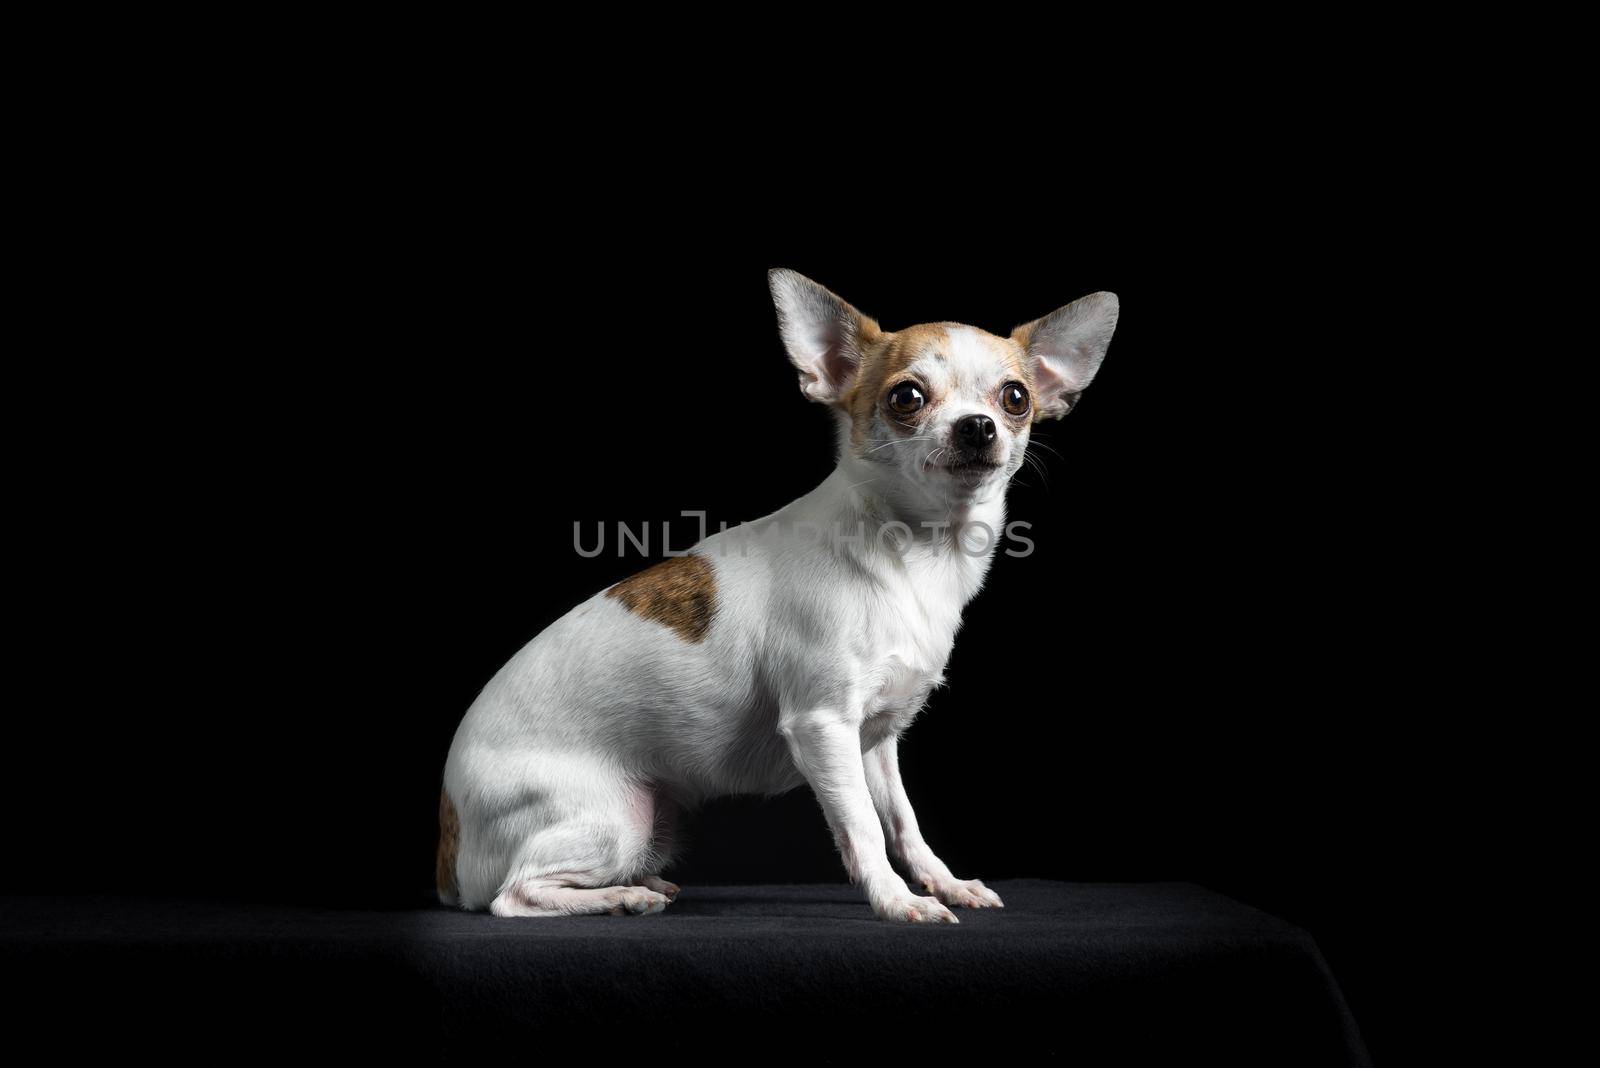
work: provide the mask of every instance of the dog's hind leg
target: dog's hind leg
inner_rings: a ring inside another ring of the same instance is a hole
[[[595,783],[589,784],[581,811],[534,831],[522,845],[507,877],[489,906],[492,914],[507,917],[542,917],[590,914],[640,915],[663,911],[677,889],[654,876],[659,861],[654,851],[654,796],[649,787],[620,781],[615,791],[602,791],[602,802],[597,805]]]
[[[647,888],[665,895],[670,900],[675,900],[682,889],[679,885],[661,877],[658,873],[671,863],[676,851],[678,828],[682,818],[683,808],[677,800],[658,790],[654,794],[651,855],[652,865],[640,881]]]
[[[582,875],[555,875],[541,879],[524,878],[514,883],[495,898],[489,909],[494,915],[505,917],[546,917],[589,914],[638,915],[661,912],[672,898],[647,886],[584,887],[576,884]]]

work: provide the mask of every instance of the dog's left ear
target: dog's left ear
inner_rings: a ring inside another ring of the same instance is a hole
[[[794,271],[780,268],[769,271],[769,284],[778,315],[781,336],[790,358],[799,372],[802,392],[810,399],[828,404],[837,404],[848,391],[860,367],[864,344],[881,333],[878,324],[829,290]]]
[[[1118,319],[1119,303],[1115,293],[1099,292],[1084,297],[1045,316],[1015,329],[1010,337],[1027,351],[1031,360],[1035,395],[1035,420],[1063,417],[1070,410],[1096,373],[1104,357]]]

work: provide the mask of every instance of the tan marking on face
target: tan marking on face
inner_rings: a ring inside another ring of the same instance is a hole
[[[864,350],[861,366],[844,404],[852,420],[852,443],[858,448],[863,444],[875,414],[882,409],[889,427],[904,434],[920,419],[921,413],[908,417],[883,409],[885,391],[890,385],[896,383],[912,363],[932,351],[945,336],[944,324],[922,324],[891,333],[881,334],[876,345]]]
[[[715,614],[716,604],[715,578],[711,563],[701,555],[690,555],[670,558],[620,582],[607,591],[606,596],[619,601],[628,609],[643,618],[671,628],[686,642],[697,643],[705,639]]]
[[[842,400],[851,417],[853,445],[859,448],[863,445],[875,414],[882,412],[889,427],[899,433],[910,434],[921,417],[921,412],[909,417],[891,412],[885,405],[885,396],[889,387],[898,383],[908,368],[926,356],[941,355],[940,345],[949,343],[949,330],[966,324],[940,322],[912,326],[892,333],[878,333],[871,344],[863,347],[861,366],[850,391]],[[996,336],[975,327],[964,327],[994,352],[997,361],[1003,364],[1033,393],[1031,366],[1024,349],[1013,340]],[[929,396],[929,405],[937,404],[940,398]],[[927,383],[918,383],[928,394]]]
[[[436,856],[436,887],[439,893],[454,898],[459,897],[459,887],[456,872],[460,827],[458,814],[451,799],[445,791],[441,790],[439,809],[440,834]]]

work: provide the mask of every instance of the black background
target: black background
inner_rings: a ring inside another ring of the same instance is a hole
[[[821,200],[803,169],[688,171],[666,154],[636,160],[639,171],[589,179],[501,168],[499,152],[450,159],[387,150],[382,166],[347,147],[322,170],[268,163],[234,192],[178,195],[170,218],[103,206],[107,254],[85,268],[130,280],[61,324],[75,338],[117,339],[99,355],[66,361],[57,387],[32,397],[44,426],[19,476],[41,500],[31,575],[49,589],[30,650],[51,694],[23,730],[14,789],[38,817],[17,827],[8,890],[159,893],[355,905],[428,900],[441,763],[460,715],[503,660],[573,604],[649,561],[576,555],[572,527],[672,521],[676,546],[693,539],[683,508],[733,523],[766,514],[814,486],[831,468],[829,418],[800,396],[776,335],[765,271],[788,265],[834,289],[889,328],[947,318],[1001,332],[1096,289],[1120,294],[1122,318],[1101,375],[1072,415],[1037,432],[1049,478],[1026,472],[1010,492],[1010,517],[1032,523],[1033,557],[998,559],[957,640],[948,679],[903,743],[904,775],[928,840],[962,877],[1196,881],[1282,915],[1317,936],[1379,1057],[1404,981],[1395,950],[1427,827],[1427,714],[1404,711],[1428,576],[1422,436],[1391,389],[1410,367],[1394,355],[1411,281],[1405,248],[1360,205],[1279,178],[1151,173],[1116,196],[1001,166],[989,183],[920,189],[937,156]],[[842,880],[817,805],[804,789],[774,801],[722,801],[693,820],[680,883]]]

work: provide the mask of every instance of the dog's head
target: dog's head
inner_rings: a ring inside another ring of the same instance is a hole
[[[1093,293],[1001,337],[971,326],[947,322],[917,325],[890,333],[829,290],[795,272],[779,268],[768,275],[784,344],[799,373],[802,393],[840,413],[841,449],[931,496],[968,497],[1007,480],[1021,466],[1032,422],[1065,416],[1096,373],[1116,325],[1119,301],[1110,293]]]

